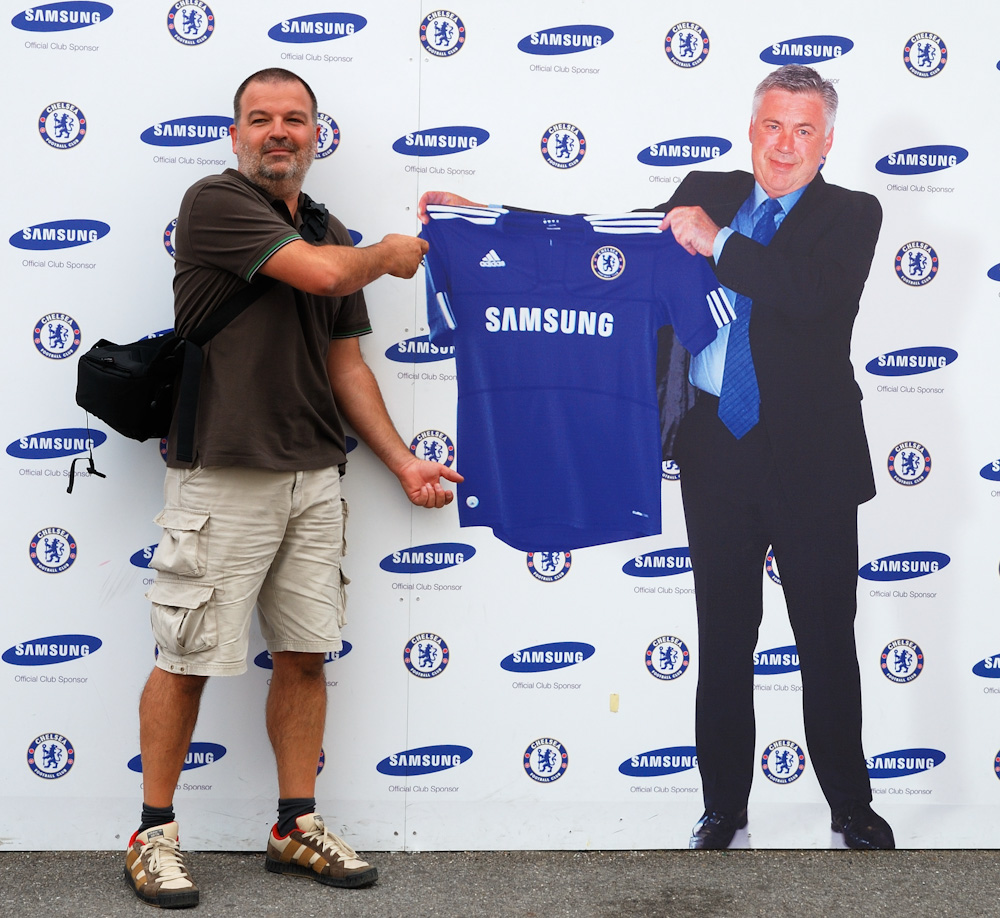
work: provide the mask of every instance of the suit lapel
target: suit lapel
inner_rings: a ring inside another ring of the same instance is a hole
[[[755,184],[752,174],[741,172],[733,174],[733,180],[731,187],[727,187],[719,200],[707,203],[705,207],[706,212],[718,226],[726,226],[730,225],[740,207],[752,192]]]
[[[801,197],[780,225],[773,239],[795,236],[800,226],[819,205],[825,190],[825,181],[819,173],[806,188]]]

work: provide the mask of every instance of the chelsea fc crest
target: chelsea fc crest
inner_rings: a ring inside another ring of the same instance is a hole
[[[559,740],[551,738],[540,738],[531,743],[524,753],[523,760],[523,766],[528,777],[539,783],[547,784],[555,782],[564,775],[568,767],[568,752]]]
[[[621,250],[613,246],[603,246],[594,253],[591,260],[591,267],[594,275],[603,280],[610,281],[621,276],[625,269],[625,257]]]
[[[768,779],[777,784],[790,784],[799,778],[805,770],[805,757],[804,752],[800,746],[791,740],[779,740],[769,744],[762,755],[761,760],[761,768]]]
[[[680,22],[673,26],[666,35],[664,46],[666,55],[672,64],[683,69],[690,69],[701,65],[707,58],[710,48],[709,37],[701,26],[693,22]]]

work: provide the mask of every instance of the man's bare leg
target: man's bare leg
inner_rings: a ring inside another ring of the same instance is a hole
[[[327,689],[324,671],[325,654],[318,653],[281,652],[273,654],[273,673],[266,708],[267,729],[277,763],[279,798],[313,798],[326,718]]]
[[[144,803],[154,807],[171,807],[175,790],[191,740],[197,719],[202,693],[208,678],[203,676],[181,675],[154,668],[142,693],[139,709],[140,727],[140,745],[143,773]]]

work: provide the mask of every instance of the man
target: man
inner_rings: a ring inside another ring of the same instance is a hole
[[[354,249],[343,225],[300,192],[318,141],[316,98],[306,83],[288,71],[273,68],[252,75],[237,89],[231,137],[239,168],[199,181],[184,195],[176,232],[175,326],[184,335],[260,273],[271,279],[254,302],[205,346],[192,463],[178,458],[173,434],[166,475],[162,538],[151,565],[159,572],[149,595],[158,656],[139,703],[144,797],[142,819],[127,852],[125,875],[140,899],[163,908],[197,905],[199,892],[181,856],[172,800],[196,722],[202,691],[208,676],[245,673],[250,616],[255,604],[274,667],[266,707],[267,729],[277,763],[280,814],[267,842],[266,868],[271,871],[309,877],[327,885],[355,887],[373,884],[378,873],[326,827],[315,809],[315,783],[326,714],[325,655],[340,648],[345,596],[340,566],[346,511],[340,496],[340,476],[346,460],[343,416],[396,476],[414,505],[441,508],[453,498],[439,479],[462,480],[442,465],[415,459],[396,432],[357,342],[370,328],[361,287],[380,276],[412,277],[427,246],[414,236],[391,235],[369,247]]]
[[[687,249],[711,259],[717,278],[734,293],[737,321],[691,363],[691,380],[699,391],[695,406],[681,421],[676,444],[699,616],[699,678],[696,715],[696,740],[706,809],[689,842],[692,848],[725,848],[747,821],[747,802],[755,763],[752,655],[762,614],[762,559],[772,544],[800,659],[806,740],[813,767],[832,812],[832,828],[853,848],[894,848],[889,824],[871,810],[870,784],[861,743],[861,691],[854,636],[858,561],[857,506],[876,493],[857,386],[850,360],[851,332],[879,233],[882,211],[875,197],[826,184],[819,171],[832,146],[837,97],[834,86],[808,67],[788,65],[772,73],[757,87],[749,131],[753,173],[690,173],[664,208],[669,211],[663,223]],[[774,201],[773,225],[756,230],[754,215]]]
[[[688,251],[708,258],[719,281],[731,292],[737,320],[691,362],[690,379],[698,391],[696,402],[680,423],[673,454],[679,465],[699,619],[699,676],[695,734],[706,809],[690,840],[690,848],[725,849],[747,822],[747,804],[755,764],[752,657],[762,614],[762,561],[772,544],[800,657],[807,748],[831,810],[832,826],[852,848],[894,848],[892,828],[870,808],[871,790],[861,743],[861,693],[854,634],[858,560],[856,507],[876,493],[857,387],[850,361],[851,332],[879,233],[882,211],[875,197],[826,184],[818,172],[832,146],[837,97],[834,86],[808,67],[789,65],[771,73],[756,89],[749,133],[753,173],[689,173],[669,202],[656,209],[669,211],[662,223]],[[420,205],[464,203],[449,193],[431,192]]]

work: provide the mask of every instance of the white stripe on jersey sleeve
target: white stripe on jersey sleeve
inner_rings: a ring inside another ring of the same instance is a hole
[[[716,323],[717,327],[721,328],[735,320],[736,316],[729,299],[722,288],[718,287],[706,294],[706,299],[713,317]]]
[[[447,294],[442,292],[435,293],[435,299],[441,315],[445,324],[449,330],[455,330],[457,324],[450,306]]]
[[[588,222],[595,233],[612,234],[625,234],[656,233],[660,232],[659,225],[663,218],[663,213],[644,212],[640,214],[632,213],[605,215],[587,215],[583,218]]]
[[[491,225],[495,224],[499,216],[509,212],[504,209],[496,209],[481,207],[455,206],[429,204],[426,209],[431,218],[437,220],[460,218],[474,224]]]
[[[663,212],[627,212],[629,213],[590,215],[585,215],[584,219],[592,223],[623,223],[628,224],[633,221],[641,223],[646,223],[651,221],[655,224],[661,222],[665,215]]]
[[[640,234],[655,234],[660,233],[658,224],[651,227],[644,227],[612,226],[594,225],[592,228],[595,233],[618,235],[622,235],[629,234],[633,235]]]

